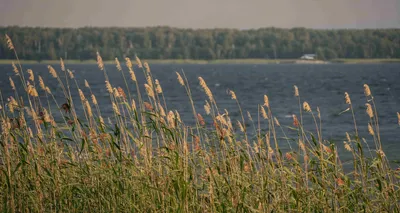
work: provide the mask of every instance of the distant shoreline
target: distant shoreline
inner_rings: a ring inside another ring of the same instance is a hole
[[[150,64],[366,64],[389,63],[400,63],[400,58],[392,59],[382,59],[376,58],[378,59],[336,59],[324,61],[316,60],[310,60],[288,59],[276,59],[278,60],[270,59],[229,59],[207,60],[178,59],[156,59],[142,60],[147,62]],[[20,60],[22,64],[57,64],[60,62],[57,60],[44,60],[40,62],[32,60]],[[96,64],[96,60],[86,60],[82,61],[78,60],[65,60],[64,62],[67,64]],[[0,64],[11,64],[13,60],[0,59]],[[104,61],[105,64],[114,64],[114,61]]]

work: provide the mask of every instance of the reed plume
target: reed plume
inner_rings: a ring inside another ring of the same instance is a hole
[[[78,91],[81,101],[87,100],[86,99],[81,89],[78,89]]]
[[[400,127],[400,112],[397,112],[398,123]]]
[[[171,111],[170,110],[167,117],[167,121],[170,128],[176,128],[175,121],[175,116],[173,112]]]
[[[38,95],[37,91],[33,85],[28,85],[27,89],[27,93],[31,96],[34,97],[38,97]]]
[[[113,110],[117,115],[121,115],[119,109],[117,105],[113,102],[112,105]]]
[[[132,99],[131,104],[131,106],[132,110],[136,110],[136,104],[134,99]]]
[[[264,119],[268,119],[268,115],[267,115],[266,111],[263,106],[260,105],[260,109],[262,116]]]
[[[92,102],[94,105],[98,105],[97,99],[96,98],[94,94],[91,95]]]
[[[275,124],[278,126],[280,126],[280,124],[277,118],[275,116],[274,118]]]
[[[107,91],[111,94],[113,93],[113,90],[111,84],[110,85],[109,81],[105,81]]]
[[[165,111],[160,103],[158,103],[159,112],[162,117],[165,117],[166,115]]]
[[[150,70],[149,64],[146,62],[145,61],[143,65],[147,73],[148,73],[152,72]]]
[[[295,84],[294,87],[294,96],[297,97],[299,96],[299,91],[297,86]]]
[[[122,71],[122,68],[120,63],[117,57],[115,59],[116,67],[118,71]]]
[[[373,118],[374,116],[372,108],[372,106],[368,103],[365,104],[366,108],[366,112],[370,118]]]
[[[141,60],[136,56],[135,55],[135,59],[137,64],[139,68],[142,68],[143,67],[142,64]]]
[[[53,78],[57,78],[58,76],[56,70],[50,65],[48,65],[48,69],[50,74],[51,74]]]
[[[211,91],[208,87],[206,83],[202,77],[198,77],[199,81],[200,81],[200,85],[203,89],[211,102],[213,102],[214,101],[213,96]]]
[[[351,100],[348,93],[346,92],[344,93],[345,97],[345,103],[349,105],[351,105]]]
[[[14,82],[11,77],[9,77],[10,85],[13,91],[14,90],[15,92],[16,88]]]
[[[71,78],[69,79],[74,79],[74,75],[72,71],[68,69],[67,69],[69,77]]]
[[[92,110],[90,104],[88,100],[86,100],[84,101],[87,112],[89,117],[93,117]]]
[[[120,96],[125,100],[127,99],[127,96],[123,89],[120,87],[118,87],[117,90]]]
[[[292,116],[293,120],[293,126],[298,127],[300,126],[298,125],[300,125],[297,117],[294,113]]]
[[[131,80],[135,82],[137,81],[136,76],[133,70],[131,70],[129,71],[131,79]]]
[[[245,130],[241,122],[239,121],[237,121],[237,124],[241,132],[245,132]]]
[[[311,112],[311,110],[310,106],[306,101],[305,103],[304,101],[303,106],[304,111],[309,112]]]
[[[104,69],[104,64],[101,56],[98,51],[97,53],[96,51],[97,59],[97,64],[100,70],[103,71]]]
[[[156,91],[159,95],[160,94],[162,93],[162,88],[158,80],[159,79],[155,79]]]
[[[60,58],[60,64],[61,70],[65,72],[66,71],[64,62],[62,58]]]
[[[351,151],[351,148],[349,144],[345,141],[344,142],[344,146],[347,151]]]
[[[207,100],[205,106],[204,104],[204,109],[207,115],[209,115],[211,112],[211,107],[208,101]]]
[[[178,82],[183,86],[185,86],[184,80],[183,79],[179,73],[177,72],[176,71]]]
[[[27,72],[29,74],[29,78],[28,78],[30,81],[34,82],[34,74],[32,70],[33,69],[28,69]]]
[[[363,85],[364,89],[364,93],[366,97],[371,96],[371,92],[369,86],[366,84]]]
[[[39,75],[38,77],[39,81],[39,85],[42,90],[46,90],[46,87],[43,80],[41,76]]]
[[[15,49],[12,41],[10,37],[6,34],[5,35],[7,47],[10,49],[8,50],[14,50]]]
[[[148,84],[144,84],[146,91],[149,97],[155,98],[153,97],[155,97],[154,94],[152,87],[151,88]]]
[[[269,108],[270,104],[269,106],[269,99],[267,95],[264,95],[264,105],[262,106],[265,106]]]
[[[370,135],[375,135],[372,125],[369,123],[368,124],[368,131]]]
[[[237,99],[236,95],[234,91],[230,90],[229,92],[231,96],[231,97],[233,100],[237,100]]]
[[[16,73],[14,74],[18,76],[19,75],[19,71],[14,62],[13,60],[12,62],[13,72]]]

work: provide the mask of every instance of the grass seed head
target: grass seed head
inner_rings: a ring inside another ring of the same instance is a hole
[[[41,76],[37,77],[39,78],[39,85],[42,90],[46,90],[46,87],[43,80]]]
[[[371,96],[371,92],[369,86],[366,84],[363,85],[364,89],[364,92],[365,96],[368,96],[366,97]]]
[[[293,126],[298,127],[299,127],[299,122],[296,115],[294,114],[292,115],[293,121]]]
[[[260,109],[262,116],[264,119],[268,119],[268,116],[264,107],[260,105]]]
[[[7,46],[9,49],[10,50],[14,50],[14,46],[12,41],[10,37],[6,34],[5,36],[6,40]]]
[[[400,112],[397,112],[398,123],[400,127]]]
[[[368,130],[369,134],[373,136],[374,135],[375,135],[372,125],[369,123],[368,124]]]
[[[122,71],[122,68],[120,63],[117,57],[115,59],[116,67],[118,71]]]
[[[165,111],[160,103],[158,103],[159,112],[162,117],[165,117],[166,115]]]
[[[294,87],[294,95],[295,97],[299,97],[299,91],[297,86],[295,84]]]
[[[208,101],[206,101],[206,104],[204,106],[205,111],[208,116],[211,112],[211,107]]]
[[[348,93],[346,92],[344,93],[345,97],[345,103],[351,105],[351,100]]]
[[[79,94],[81,101],[87,100],[86,99],[81,89],[78,89]]]
[[[98,51],[97,53],[96,51],[97,59],[97,64],[99,68],[99,69],[103,71],[104,69],[104,64],[101,56]]]
[[[176,71],[178,81],[183,87],[185,85],[184,81],[180,74],[177,72]]]
[[[198,77],[200,84],[200,85],[203,89],[211,102],[213,102],[214,101],[213,96],[211,91],[202,77]]]
[[[173,112],[171,111],[170,110],[167,117],[167,121],[170,128],[174,128],[176,127],[175,122],[175,116]]]
[[[159,79],[155,79],[156,91],[159,95],[160,94],[162,93],[162,88],[158,80]]]
[[[347,151],[351,151],[351,148],[349,144],[345,141],[344,142],[344,146]]]
[[[373,118],[374,116],[373,112],[372,107],[368,102],[366,105],[365,103],[366,108],[366,112],[370,118]]]
[[[29,74],[29,78],[28,78],[30,81],[34,82],[34,74],[32,70],[33,69],[28,69],[27,72]]]
[[[269,104],[269,99],[267,95],[264,95],[264,106],[268,107],[268,109],[270,105]]]
[[[142,68],[143,67],[142,64],[141,60],[136,56],[135,55],[135,59],[137,64],[139,68]]]
[[[311,110],[310,106],[306,101],[305,103],[304,101],[303,106],[304,111],[309,112],[311,112]]]
[[[146,91],[149,97],[154,98],[155,97],[154,94],[153,90],[151,86],[147,84],[144,84]]]
[[[133,70],[131,70],[129,71],[131,79],[131,80],[135,82],[137,81],[136,76]]]
[[[231,96],[231,97],[233,100],[237,100],[237,99],[236,95],[234,91],[230,90],[229,92]]]
[[[15,92],[16,88],[14,82],[11,77],[9,77],[10,85],[13,91],[14,90]]]
[[[274,118],[275,124],[278,126],[280,126],[280,124],[277,118],[275,116]]]
[[[147,73],[148,73],[152,72],[150,70],[149,64],[146,62],[145,61],[143,65]]]
[[[134,99],[132,99],[131,104],[131,108],[132,110],[136,110],[136,104]]]
[[[12,62],[13,72],[18,76],[19,75],[19,71],[14,62],[13,60]]]
[[[113,110],[117,115],[121,115],[119,109],[117,105],[113,102],[112,105]]]
[[[61,70],[65,72],[66,71],[64,62],[62,58],[60,58],[60,64]]]
[[[106,85],[106,86],[107,91],[111,94],[113,93],[113,90],[111,84],[110,85],[109,81],[105,81]]]
[[[96,98],[94,94],[91,95],[92,102],[94,105],[98,105],[97,99]]]
[[[201,126],[205,126],[205,121],[201,114],[198,113],[197,116],[197,120],[198,118],[199,123]]]
[[[48,69],[50,74],[51,74],[53,78],[57,78],[58,76],[56,70],[50,65],[48,65]]]
[[[68,69],[67,69],[69,77],[71,78],[69,79],[74,79],[74,75],[72,71]]]

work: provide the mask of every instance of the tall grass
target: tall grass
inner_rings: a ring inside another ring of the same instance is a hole
[[[301,99],[299,88],[294,86],[294,98],[299,102],[299,113],[293,115],[293,126],[282,127],[274,114],[267,95],[260,101],[258,117],[242,113],[240,102],[234,91],[230,91],[231,98],[235,101],[241,114],[241,120],[232,120],[228,111],[222,111],[204,79],[198,78],[207,99],[204,108],[205,114],[201,115],[192,100],[190,85],[198,83],[188,81],[183,72],[177,74],[177,83],[188,95],[192,107],[194,126],[183,123],[177,110],[168,108],[161,85],[154,77],[148,64],[136,57],[134,64],[129,58],[125,59],[128,70],[123,70],[117,58],[115,72],[121,72],[125,85],[113,85],[108,76],[100,54],[97,54],[97,63],[105,78],[105,84],[113,111],[113,117],[107,119],[102,115],[103,105],[99,106],[94,92],[86,80],[84,88],[79,88],[76,77],[60,59],[60,70],[49,66],[49,73],[62,89],[66,102],[58,103],[52,92],[40,76],[31,71],[24,73],[11,39],[7,36],[8,48],[16,54],[15,75],[9,80],[15,95],[1,102],[0,199],[2,203],[0,209],[4,212],[399,212],[399,173],[391,168],[382,148],[379,132],[379,122],[374,99],[368,85],[364,85],[366,100],[366,114],[370,119],[368,126],[371,135],[361,136],[354,118],[354,128],[343,133],[344,144],[331,143],[323,138],[320,111]],[[339,157],[338,146],[343,146],[352,156],[352,170],[345,170]],[[285,134],[288,129],[295,130],[298,137],[289,139],[278,138],[278,132]],[[303,128],[303,116],[314,120],[315,129],[309,130]],[[71,93],[71,84],[77,87],[80,100],[74,102]],[[147,82],[137,82],[136,71],[143,71]],[[354,110],[348,93],[344,96],[349,112]],[[284,152],[278,145],[290,142],[290,151]],[[374,140],[375,148],[366,147],[365,140]],[[16,86],[23,86],[25,93],[20,95],[17,91]],[[139,91],[140,84],[146,84],[144,94]],[[83,116],[78,116],[77,110],[83,110]],[[129,84],[134,84],[134,90],[129,90]],[[55,122],[56,118],[61,118],[61,122]]]

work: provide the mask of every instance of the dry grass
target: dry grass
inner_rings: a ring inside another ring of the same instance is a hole
[[[372,149],[366,148],[363,136],[358,135],[357,124],[344,135],[344,145],[331,143],[322,138],[319,108],[313,108],[301,99],[299,88],[294,86],[294,98],[299,102],[299,113],[293,115],[293,126],[283,127],[275,117],[267,95],[260,101],[258,117],[243,116],[239,100],[233,90],[230,95],[241,113],[241,121],[232,120],[227,111],[220,111],[216,100],[203,78],[198,78],[208,100],[205,106],[206,115],[201,115],[193,105],[190,84],[183,73],[177,73],[177,85],[186,91],[192,106],[193,115],[196,125],[189,126],[182,122],[178,111],[167,107],[160,84],[153,76],[147,63],[142,63],[139,58],[135,58],[136,65],[126,58],[129,70],[123,70],[117,58],[115,71],[119,70],[125,81],[125,88],[111,83],[99,53],[96,62],[104,75],[114,115],[105,121],[98,103],[87,81],[84,88],[79,88],[76,80],[64,62],[60,62],[60,72],[49,65],[49,71],[61,87],[67,103],[58,103],[41,77],[36,78],[34,71],[29,71],[27,81],[18,60],[14,68],[13,84],[24,87],[27,94],[18,94],[1,104],[0,198],[3,202],[0,208],[3,212],[314,212],[399,212],[399,173],[390,167],[381,144],[379,133],[379,123],[374,99],[370,90],[366,91],[367,110],[370,120],[369,127],[374,134],[364,136],[368,140],[373,140],[376,146]],[[279,147],[280,142],[287,142],[277,137],[277,131],[285,132],[289,129],[294,130],[298,133],[292,144],[291,150],[284,153]],[[338,152],[338,146],[343,146],[353,156],[351,171],[344,170]],[[72,101],[70,87],[74,83],[79,89],[80,103]],[[303,117],[313,118],[315,130],[303,129]],[[146,77],[147,82],[137,82],[135,72],[141,69]],[[350,96],[346,92],[344,102],[353,110]],[[140,93],[138,85],[146,83],[146,94]],[[136,84],[136,90],[128,91],[128,84]],[[6,42],[12,52],[14,48],[10,39]],[[38,93],[47,97],[46,102],[38,98]],[[77,117],[77,109],[83,110],[83,116]],[[246,128],[246,124],[252,124],[254,129]],[[62,122],[55,122],[55,118],[62,118]],[[51,110],[54,104],[59,111]],[[124,79],[129,72],[130,79]],[[39,79],[39,88],[35,79]]]

